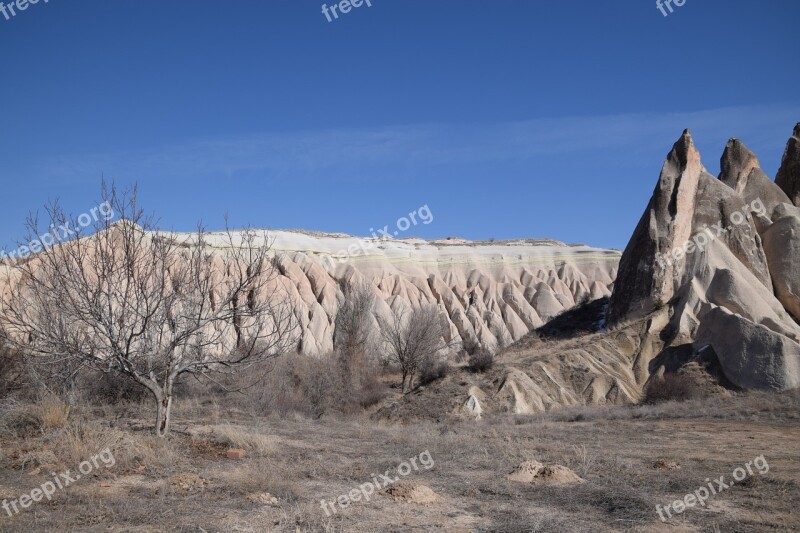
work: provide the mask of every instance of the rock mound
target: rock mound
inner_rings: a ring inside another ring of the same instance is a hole
[[[183,492],[194,492],[203,489],[209,482],[194,473],[188,472],[176,473],[168,479],[168,484],[176,490]]]
[[[653,463],[651,468],[657,470],[677,470],[681,468],[677,462],[663,459],[659,459]]]
[[[400,482],[394,484],[387,489],[384,494],[393,499],[411,503],[424,504],[428,504],[435,503],[439,498],[437,494],[429,487],[422,484],[407,482]]]
[[[783,187],[767,178],[757,157],[738,139],[730,139],[724,150],[719,178],[707,172],[689,131],[685,130],[668,155],[651,199],[621,259],[611,298],[577,305],[502,351],[495,368],[476,386],[494,393],[480,400],[483,418],[505,412],[524,416],[570,406],[638,403],[649,384],[676,372],[689,375],[703,395],[722,394],[729,389],[785,390],[800,387],[800,248],[800,209],[788,200],[785,184],[793,182],[793,163],[800,130],[796,129],[782,164]],[[565,293],[553,291],[576,276],[569,267],[537,283],[531,300],[544,317]],[[408,396],[404,410],[423,409],[437,397],[427,393]],[[451,413],[464,409],[464,389],[452,393]]]
[[[251,502],[266,506],[274,506],[278,504],[278,498],[267,492],[265,493],[252,493],[247,496],[247,500]]]
[[[707,172],[689,131],[686,129],[668,154],[652,196],[621,260],[611,297],[577,305],[505,349],[497,359],[496,367],[473,385],[494,392],[480,399],[483,418],[504,412],[523,416],[573,406],[637,403],[643,399],[643,391],[669,372],[691,376],[695,390],[704,395],[724,394],[727,389],[785,390],[800,387],[800,209],[788,200],[786,183],[793,183],[799,128],[790,142],[780,175],[784,176],[783,186],[770,180],[761,168],[758,158],[738,139],[730,139],[721,158],[721,172],[718,178]],[[544,317],[554,312],[566,293],[553,291],[576,276],[568,267],[536,283],[535,294],[525,293]],[[408,396],[402,406],[405,413],[425,411],[430,404],[450,400],[430,391]],[[453,380],[446,381],[452,401],[448,412],[463,412],[467,383],[459,390]]]
[[[512,472],[507,476],[507,480],[524,483],[531,483],[534,479],[544,467],[543,463],[533,460],[529,460],[523,462]]]
[[[512,473],[507,476],[508,480],[516,482],[549,485],[568,485],[585,482],[581,478],[570,469],[561,465],[546,465],[534,460],[522,462]]]

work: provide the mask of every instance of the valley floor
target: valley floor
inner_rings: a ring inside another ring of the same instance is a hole
[[[0,498],[16,499],[53,478],[52,472],[77,471],[77,465],[106,447],[114,454],[114,466],[97,463],[92,472],[52,495],[52,501],[35,502],[12,517],[0,509],[0,531],[194,532],[335,531],[484,531],[501,532],[694,531],[755,532],[800,530],[800,398],[796,395],[747,395],[653,406],[572,409],[546,415],[392,425],[369,418],[344,420],[264,417],[211,402],[188,401],[178,405],[173,435],[164,442],[150,436],[147,406],[76,408],[63,428],[34,431],[14,419],[6,407],[0,469]],[[423,491],[397,491],[399,495],[422,496],[420,503],[377,493],[327,515],[320,501],[330,502],[387,472],[395,478],[398,466],[412,458],[418,461],[401,482],[427,486],[439,497],[432,501]],[[531,459],[569,467],[586,482],[566,486],[513,482],[505,477],[523,461]],[[753,475],[710,497],[706,503],[661,521],[655,506],[665,507],[723,476],[728,485],[736,468],[751,462]],[[225,452],[233,446],[247,451],[243,459],[229,459]]]

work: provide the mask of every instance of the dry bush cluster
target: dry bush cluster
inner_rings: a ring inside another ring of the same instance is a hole
[[[175,462],[177,456],[173,446],[169,442],[147,433],[126,431],[112,426],[109,420],[95,417],[90,410],[83,408],[71,408],[54,395],[45,395],[37,400],[5,398],[0,406],[0,434],[13,442],[21,442],[20,446],[5,450],[10,466],[24,470],[29,470],[39,467],[43,469],[74,469],[77,464],[108,448],[112,450],[118,470],[132,469],[144,465],[167,467]]]
[[[656,404],[669,401],[681,401],[705,398],[706,392],[696,377],[682,372],[668,372],[660,377],[654,377],[650,379],[645,387],[644,394],[644,403],[649,404]]]
[[[494,364],[494,358],[493,354],[484,348],[480,348],[470,355],[468,361],[469,369],[474,372],[484,372],[490,370]]]
[[[4,434],[12,434],[16,436],[24,436],[39,433],[45,433],[49,430],[66,427],[71,408],[53,394],[45,393],[37,401],[31,402],[10,398],[6,399],[0,408],[0,426]]]
[[[381,369],[376,361],[364,361],[361,366],[352,367],[343,363],[343,357],[318,357],[296,355],[291,358],[283,360],[277,371],[269,374],[266,389],[272,384],[284,394],[273,398],[276,409],[285,413],[291,411],[313,416],[317,418],[329,413],[352,414],[376,404],[385,396],[384,386],[379,380]]]
[[[190,381],[180,383],[181,394],[186,400],[183,405],[193,402],[201,402],[206,410],[213,404],[222,406],[223,410],[236,409],[254,416],[277,416],[283,418],[299,417],[317,419],[326,415],[355,415],[380,402],[387,394],[383,367],[371,358],[356,368],[348,367],[336,353],[318,357],[292,353],[271,363],[256,386],[243,387],[238,375],[219,380],[211,387],[196,386]]]
[[[26,384],[26,374],[21,353],[4,343],[0,344],[0,397],[4,397],[13,392],[20,390]]]
[[[434,356],[430,356],[425,358],[420,366],[419,375],[419,385],[427,385],[437,380],[442,379],[448,375],[450,371],[450,366],[447,360],[445,359]]]

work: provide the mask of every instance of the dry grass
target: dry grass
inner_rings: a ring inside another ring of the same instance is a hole
[[[62,428],[66,426],[69,417],[69,413],[71,408],[54,395],[48,395],[39,402],[36,406],[35,411],[41,430],[45,431],[53,429]]]
[[[248,451],[249,453],[261,456],[266,455],[275,450],[275,438],[259,431],[228,424],[224,425],[217,425],[208,427],[207,432],[208,437],[214,441],[232,448],[239,448]]]
[[[31,403],[15,400],[6,400],[0,409],[0,423],[3,431],[8,434],[24,435],[32,431],[46,432],[50,430],[66,427],[68,421],[71,407],[67,405],[56,396],[51,394],[44,394],[40,400],[35,403]]]
[[[359,418],[347,420],[263,417],[217,405],[224,423],[217,423],[196,404],[182,410],[176,427],[204,428],[191,436],[178,433],[166,440],[153,438],[137,421],[127,424],[107,418],[114,411],[130,416],[135,408],[75,409],[65,427],[36,431],[26,436],[7,432],[1,441],[9,459],[20,451],[50,450],[52,456],[30,457],[23,473],[18,458],[6,460],[0,468],[0,485],[6,497],[15,498],[43,482],[44,476],[28,474],[40,462],[57,462],[57,472],[109,446],[118,462],[98,479],[83,481],[17,516],[0,520],[3,531],[250,531],[517,531],[521,532],[672,531],[788,531],[800,527],[795,510],[800,502],[800,465],[796,452],[800,437],[797,396],[754,395],[638,407],[588,408],[533,417],[490,417],[480,422],[451,420],[393,425]],[[327,517],[319,500],[330,501],[385,472],[397,476],[397,465],[428,450],[436,465],[412,473],[402,480],[429,486],[440,498],[425,506],[376,495]],[[706,478],[717,478],[761,454],[768,459],[771,471],[714,497],[706,510],[691,510],[662,525],[654,506],[667,504],[700,487]],[[505,478],[514,467],[528,459],[570,467],[587,482],[563,487],[514,483]],[[230,445],[250,450],[243,460],[227,460],[222,452]],[[207,479],[186,491],[173,488],[168,479]],[[250,496],[269,492],[279,499],[275,505],[262,504]],[[653,469],[658,460],[680,463],[680,469]],[[107,489],[98,484],[103,479],[113,486]]]

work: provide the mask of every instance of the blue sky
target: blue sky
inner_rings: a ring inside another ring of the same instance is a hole
[[[76,215],[96,205],[101,175],[122,185],[138,182],[145,207],[157,211],[165,228],[191,230],[200,218],[210,228],[220,228],[226,212],[234,225],[323,230],[365,235],[426,204],[434,215],[433,223],[412,228],[408,233],[424,237],[460,236],[471,239],[545,237],[606,247],[624,247],[653,190],[663,159],[684,128],[691,128],[709,170],[716,174],[726,139],[736,135],[758,154],[768,174],[775,175],[785,143],[800,115],[800,70],[797,63],[798,0],[689,0],[665,18],[650,0],[579,1],[375,0],[329,23],[321,11],[321,0],[173,1],[43,0],[6,21],[0,14],[0,79],[2,83],[0,165],[4,205],[0,212],[0,246],[9,247],[21,235],[26,214],[57,197]]]

